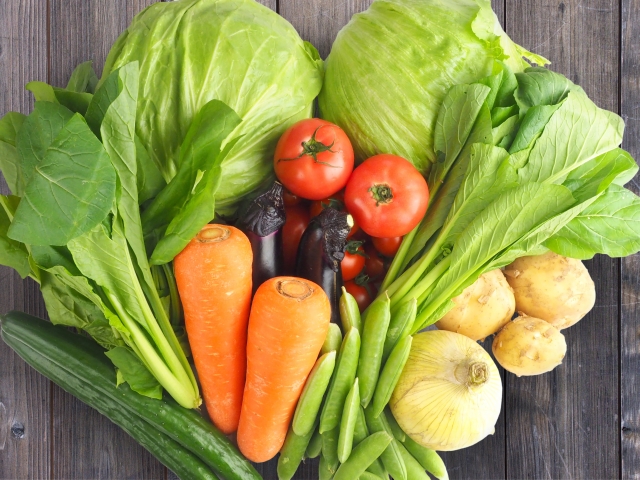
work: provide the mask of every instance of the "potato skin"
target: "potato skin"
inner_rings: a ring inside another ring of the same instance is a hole
[[[452,300],[457,305],[436,323],[437,329],[452,331],[466,336],[474,340],[481,340],[494,333],[512,319],[516,306],[514,294],[500,269],[496,269],[485,273],[479,277],[477,281],[468,287],[458,296]]]
[[[595,285],[583,263],[578,260],[561,256],[552,252],[537,256],[527,256],[518,259],[504,269],[504,274],[509,284],[513,288],[517,311],[533,317],[543,319],[559,329],[567,328],[575,324],[587,314],[593,307],[595,303]]]
[[[557,329],[544,320],[532,317],[522,316],[504,326],[495,337],[492,346],[493,354],[500,365],[507,370],[519,376],[528,376],[541,374],[552,370],[561,364],[567,349],[565,338]]]

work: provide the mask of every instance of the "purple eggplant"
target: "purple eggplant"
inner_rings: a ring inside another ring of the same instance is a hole
[[[314,282],[323,288],[330,301],[332,314],[331,321],[340,325],[339,306],[339,300],[343,283],[341,269],[341,262],[345,255],[344,251],[347,237],[353,225],[353,218],[346,213],[330,207],[324,209],[321,214],[314,218],[306,229],[300,241],[297,254],[295,272],[297,276]]]
[[[236,226],[246,234],[251,243],[253,254],[253,264],[252,277],[254,294],[260,285],[268,279],[283,275],[284,265],[282,234],[282,228],[286,220],[283,197],[283,186],[278,182],[274,182],[273,186],[266,192],[254,199],[243,212]]]

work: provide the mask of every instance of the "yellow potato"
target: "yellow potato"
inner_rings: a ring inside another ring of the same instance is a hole
[[[502,367],[518,376],[538,375],[552,370],[561,364],[567,349],[565,338],[560,331],[545,321],[534,317],[522,316],[509,323],[500,330],[494,339],[492,348],[495,358]]]
[[[513,292],[501,271],[497,269],[480,276],[477,281],[468,287],[458,296],[452,300],[457,305],[436,323],[437,329],[452,331],[466,336],[474,340],[480,340],[496,332],[511,319],[515,311],[515,300]]]
[[[587,314],[593,307],[595,303],[595,285],[582,261],[561,256],[551,252],[542,255],[522,257],[518,259],[504,269],[504,274],[514,293],[517,311],[533,317],[543,319],[559,329],[563,329],[575,324]]]

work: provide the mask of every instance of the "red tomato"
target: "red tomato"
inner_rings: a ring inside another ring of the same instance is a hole
[[[309,223],[310,219],[308,211],[304,206],[296,205],[285,208],[286,216],[286,221],[283,227],[283,243],[284,263],[285,273],[289,274],[293,274],[294,270],[298,247],[302,236]]]
[[[388,257],[393,257],[397,252],[400,246],[402,241],[402,236],[396,237],[372,237],[372,241],[373,245],[377,250],[381,254]]]
[[[300,204],[302,201],[302,199],[285,189],[284,189],[283,193],[283,197],[284,205],[287,206],[291,206]]]
[[[362,271],[365,265],[365,253],[361,242],[355,241],[349,241],[345,248],[345,256],[341,263],[342,275],[344,281],[348,281],[357,277]]]
[[[387,270],[387,265],[384,259],[380,256],[378,251],[371,245],[368,244],[365,248],[365,252],[367,256],[365,263],[365,271],[368,276],[372,279],[377,280],[382,280]]]
[[[373,292],[370,292],[371,286],[369,285],[362,285],[358,284],[353,280],[344,282],[345,289],[355,298],[358,305],[361,312],[362,312],[372,303],[373,299]]]
[[[315,118],[300,121],[288,129],[279,140],[275,150],[274,165],[276,175],[286,188],[296,195],[306,199],[319,200],[330,196],[342,189],[346,184],[353,169],[354,161],[354,154],[352,146],[344,131],[337,126],[324,120]]]
[[[347,185],[345,195],[345,206],[363,231],[374,237],[390,237],[403,236],[411,231],[425,215],[429,199],[429,193],[427,183],[418,170],[407,160],[394,155],[384,154],[369,158],[354,170]]]

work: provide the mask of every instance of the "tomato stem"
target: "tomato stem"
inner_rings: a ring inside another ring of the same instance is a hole
[[[283,161],[291,161],[299,159],[305,156],[309,156],[313,158],[314,162],[334,168],[339,168],[339,166],[333,165],[327,162],[318,161],[317,155],[327,151],[333,153],[337,153],[331,149],[335,142],[335,140],[329,145],[324,144],[316,139],[316,135],[318,131],[322,126],[319,126],[314,132],[309,140],[301,143],[302,151],[296,158],[279,159],[278,162]]]
[[[391,188],[388,184],[375,184],[368,190],[376,202],[376,206],[380,206],[380,204],[387,204],[391,203],[394,197],[393,192]]]

